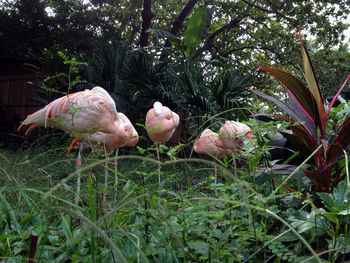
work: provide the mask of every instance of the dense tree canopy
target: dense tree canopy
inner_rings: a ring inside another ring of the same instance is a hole
[[[111,92],[118,103],[119,110],[130,111],[129,116],[144,116],[144,109],[139,110],[138,106],[149,107],[154,99],[163,101],[173,107],[183,111],[184,115],[198,115],[215,114],[234,107],[241,108],[246,106],[249,91],[247,87],[252,84],[249,75],[262,65],[272,65],[285,68],[297,75],[301,74],[298,58],[300,54],[299,43],[296,36],[300,28],[309,49],[322,90],[326,96],[334,94],[349,73],[350,67],[345,61],[349,56],[349,50],[344,37],[345,23],[350,11],[346,7],[350,4],[348,0],[337,1],[267,0],[258,1],[246,0],[132,0],[8,0],[0,5],[0,58],[36,57],[43,61],[42,70],[49,75],[60,71],[57,66],[63,63],[57,55],[57,51],[62,51],[89,64],[85,77],[91,83],[103,86]],[[236,111],[235,116],[247,116]],[[262,89],[272,85],[259,85]]]
[[[167,40],[149,32],[150,29],[158,29],[167,30],[181,39],[184,35],[186,24],[194,9],[201,7],[209,8],[212,12],[211,23],[206,35],[203,40],[194,57],[227,58],[234,62],[236,66],[243,65],[254,68],[262,63],[275,63],[285,65],[296,65],[295,54],[297,46],[295,39],[299,26],[307,36],[321,43],[324,49],[336,46],[344,40],[343,31],[345,27],[344,22],[349,12],[348,7],[350,1],[283,1],[267,0],[259,1],[245,0],[233,1],[191,0],[187,1],[173,0],[136,0],[132,1],[120,0],[92,0],[88,1],[84,0],[55,1],[47,0],[6,1],[1,7],[0,22],[1,56],[24,54],[50,48],[71,50],[80,53],[90,53],[96,41],[107,41],[122,39],[132,48],[144,47],[149,46],[158,50],[165,45],[168,49],[162,51],[173,54],[173,48],[169,48],[169,43],[163,43]]]

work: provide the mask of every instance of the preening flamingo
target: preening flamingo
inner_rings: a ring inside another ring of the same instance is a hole
[[[106,133],[99,131],[89,135],[83,139],[79,136],[72,142],[68,150],[69,153],[73,148],[77,147],[77,144],[81,144],[82,148],[101,149],[105,152],[106,156],[111,154],[116,149],[116,158],[118,154],[118,149],[125,146],[129,147],[133,147],[137,144],[139,139],[138,134],[134,127],[128,118],[122,113],[117,113],[118,119],[118,124],[117,122],[118,129],[112,134]],[[108,164],[106,161],[105,168],[105,189],[104,193],[103,202],[106,202],[106,196],[108,180]],[[117,171],[117,160],[115,159],[114,166],[115,171]],[[117,184],[118,178],[115,172],[115,184]]]
[[[223,148],[231,150],[233,154],[237,154],[243,146],[244,145],[243,140],[238,136],[244,137],[253,138],[253,134],[249,133],[252,131],[249,126],[243,123],[232,121],[226,121],[224,125],[220,128],[219,134],[223,144]]]
[[[208,154],[218,158],[222,158],[225,156],[233,155],[238,153],[244,144],[241,138],[237,137],[240,135],[246,137],[252,138],[254,135],[247,133],[252,131],[248,126],[239,122],[230,121],[226,121],[225,125],[220,128],[219,134],[216,133],[209,129],[204,130],[201,135],[199,139],[195,142],[193,147],[194,151],[200,154]],[[215,179],[215,183],[217,183],[217,170],[216,166],[214,171]],[[235,168],[236,168],[236,164],[233,158]],[[245,134],[240,134],[240,133],[248,132]]]
[[[102,132],[108,134],[115,134],[119,127],[119,120],[116,106],[114,101],[107,91],[100,87],[95,87],[92,89],[74,93],[59,98],[50,103],[40,110],[29,115],[27,117],[18,128],[19,131],[23,125],[30,125],[27,130],[26,135],[32,128],[40,126],[60,128],[66,132]],[[76,202],[78,202],[80,194],[80,175],[78,175],[77,182],[77,197]],[[78,154],[77,167],[81,168],[81,163],[80,159],[82,146],[81,146]]]
[[[205,129],[202,133],[198,140],[194,143],[193,150],[198,153],[201,154],[206,154],[211,155],[217,158],[222,158],[227,155],[230,155],[231,151],[230,150],[223,147],[224,146],[222,140],[218,135],[218,134],[209,129]],[[217,170],[216,165],[214,169],[214,173],[215,185],[217,182]],[[217,193],[216,190],[215,193]]]
[[[234,157],[234,155],[238,154],[243,146],[244,146],[244,143],[241,137],[245,137],[250,138],[253,144],[253,134],[251,134],[252,131],[249,126],[243,123],[232,121],[226,121],[225,123],[220,129],[219,133],[223,143],[223,148],[227,149],[230,151],[233,158],[233,162],[234,168],[237,168],[236,161]],[[235,169],[235,173],[236,175],[236,171]]]
[[[60,128],[66,132],[88,132],[99,130],[106,133],[114,133],[117,128],[117,112],[115,103],[107,91],[100,87],[95,87],[91,90],[87,90],[67,95],[59,98],[50,103],[40,110],[29,115],[27,117],[18,128],[19,131],[23,125],[30,125],[27,130],[26,135],[32,128],[40,126]]]
[[[178,115],[167,107],[162,105],[160,102],[155,102],[152,109],[149,110],[146,115],[146,119],[145,124],[147,132],[151,140],[156,144],[158,162],[159,160],[159,144],[164,144],[169,141],[173,134],[174,134],[175,130],[179,124],[180,119]],[[159,184],[160,182],[160,164],[158,167]]]
[[[218,158],[221,158],[231,153],[230,152],[229,150],[223,147],[224,146],[222,140],[217,133],[216,133],[209,129],[205,129],[200,136],[198,140],[194,143],[193,150],[198,153],[201,154],[206,154],[211,155]]]

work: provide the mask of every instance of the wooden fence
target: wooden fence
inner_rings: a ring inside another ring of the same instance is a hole
[[[19,75],[14,75],[0,76],[0,112],[1,116],[0,121],[0,133],[15,133],[17,128],[21,121],[25,119],[26,116],[43,107],[47,102],[46,100],[39,96],[37,92],[43,79],[44,78],[34,74],[23,74]]]

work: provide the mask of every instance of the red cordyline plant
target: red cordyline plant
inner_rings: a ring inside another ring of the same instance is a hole
[[[330,193],[337,184],[345,178],[345,173],[339,165],[339,160],[344,157],[344,151],[348,147],[350,140],[350,118],[349,116],[330,139],[326,133],[328,115],[337,98],[350,79],[350,74],[342,86],[332,100],[329,107],[326,111],[311,61],[304,43],[299,32],[299,38],[301,43],[302,61],[306,84],[289,73],[272,67],[261,67],[260,70],[269,73],[278,80],[287,89],[289,105],[271,96],[267,95],[252,89],[254,93],[277,104],[280,108],[288,114],[289,118],[282,118],[291,122],[290,128],[293,134],[282,133],[306,158],[321,145],[320,149],[309,162],[311,165],[308,169],[304,170],[305,175],[310,179],[316,192],[326,192]]]

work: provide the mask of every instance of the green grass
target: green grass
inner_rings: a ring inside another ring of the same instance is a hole
[[[38,243],[35,255],[35,262],[323,262],[338,262],[349,260],[350,242],[347,232],[349,219],[347,212],[349,208],[348,193],[336,198],[344,198],[345,206],[338,209],[339,215],[325,214],[325,209],[313,208],[313,202],[302,200],[298,194],[291,193],[281,188],[273,183],[269,174],[257,175],[257,165],[261,162],[257,150],[249,156],[246,151],[237,159],[238,169],[234,169],[229,159],[218,165],[218,184],[214,184],[214,162],[209,159],[179,159],[172,156],[172,161],[163,153],[161,172],[162,184],[158,185],[158,174],[154,151],[148,150],[142,153],[134,149],[127,154],[120,153],[118,163],[118,184],[114,186],[114,174],[113,159],[110,160],[109,183],[107,190],[107,203],[102,202],[104,191],[104,157],[84,150],[83,157],[81,202],[78,206],[74,204],[76,181],[75,163],[76,153],[67,154],[64,147],[38,145],[18,150],[0,149],[0,212],[0,262],[28,262],[32,236],[38,236]],[[297,188],[297,182],[291,178],[275,175],[278,180],[289,179],[286,183]],[[70,189],[59,186],[65,180]],[[307,182],[303,181],[301,187],[307,187]],[[327,200],[334,200],[330,197],[323,196]]]

